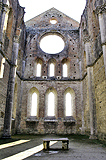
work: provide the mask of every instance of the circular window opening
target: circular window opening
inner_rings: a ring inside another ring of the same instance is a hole
[[[57,20],[53,19],[51,19],[50,22],[52,24],[56,24],[57,22]]]
[[[49,54],[55,54],[61,52],[64,48],[65,44],[63,40],[60,36],[56,35],[52,34],[54,35],[48,35],[42,38],[40,42],[40,48],[45,52]]]

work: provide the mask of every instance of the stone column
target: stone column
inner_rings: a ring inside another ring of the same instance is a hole
[[[22,108],[20,107],[22,107],[22,103],[23,91],[23,83],[24,83],[22,79],[21,84],[20,93],[19,101],[19,105],[17,109],[16,116],[15,127],[16,125],[16,132],[17,134],[20,133],[20,129],[21,117],[21,112]],[[25,65],[25,60],[23,60],[22,67],[22,78],[24,77]]]
[[[98,6],[96,10],[97,10],[97,12],[99,19],[100,30],[101,36],[102,47],[104,60],[105,72],[105,78],[106,76],[106,3],[102,4],[104,5]]]
[[[82,123],[81,134],[85,134],[85,126],[84,113],[84,100],[83,93],[84,95],[83,88],[83,81],[81,81],[81,98],[82,112]]]
[[[20,30],[17,30],[16,36],[14,36],[13,44],[12,55],[11,64],[10,66],[9,77],[7,91],[6,105],[5,110],[4,126],[3,134],[2,138],[11,138],[11,128],[12,112],[13,102],[14,96],[13,98],[14,92],[15,76],[16,61],[18,56],[19,42]]]
[[[90,133],[91,131],[90,139],[96,139],[96,107],[95,94],[94,87],[93,72],[93,68],[91,64],[92,64],[91,50],[90,47],[90,38],[86,37],[85,40],[85,47],[86,55],[87,67],[88,83],[88,88],[89,100],[89,104],[90,120]]]
[[[90,139],[96,139],[96,107],[95,94],[94,87],[93,72],[93,67],[89,67],[87,68],[88,80],[88,88],[89,100],[89,104],[90,118],[90,128],[91,132]]]

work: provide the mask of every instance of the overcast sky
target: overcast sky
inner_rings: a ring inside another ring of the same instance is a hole
[[[85,8],[86,0],[51,0],[53,1],[49,0],[19,0],[20,5],[23,7],[25,7],[25,16],[24,20],[26,21],[40,14],[53,7],[54,7],[60,11],[64,13],[70,17],[74,19],[79,22],[80,22],[80,19],[84,9]]]

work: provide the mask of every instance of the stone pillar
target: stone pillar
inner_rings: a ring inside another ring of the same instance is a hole
[[[83,96],[84,92],[83,91],[83,81],[81,81],[81,99],[82,113],[82,123],[81,134],[85,134],[85,126],[84,113],[84,100]]]
[[[16,116],[15,127],[16,125],[16,132],[17,134],[20,133],[20,129],[21,117],[21,111],[22,107],[21,109],[22,103],[22,99],[23,95],[22,97],[23,93],[23,83],[25,82],[21,81],[20,95],[19,100],[19,105],[17,109]],[[22,79],[24,77],[25,65],[25,60],[23,60],[22,67]]]
[[[91,132],[90,139],[96,139],[96,107],[95,94],[94,87],[93,72],[93,67],[89,67],[87,68],[88,80],[88,88],[89,100],[89,104],[90,118],[90,128]]]
[[[3,134],[2,138],[11,138],[11,128],[12,112],[13,102],[14,96],[13,98],[14,92],[15,76],[16,61],[18,56],[19,42],[19,40],[20,30],[17,30],[16,34],[18,35],[14,36],[13,45],[12,53],[12,57],[11,62],[12,62],[10,66],[9,77],[7,91],[6,105],[5,110],[4,126]]]
[[[88,88],[89,100],[89,104],[90,120],[90,133],[91,131],[90,139],[96,139],[96,107],[95,94],[94,87],[93,72],[93,68],[91,64],[92,64],[91,50],[90,47],[90,40],[87,36],[85,39],[85,47],[86,55],[87,67],[88,83]]]
[[[101,36],[102,47],[104,60],[105,72],[105,78],[106,76],[106,3],[102,4],[104,5],[98,6],[96,10],[97,10],[97,12],[99,19],[100,30]]]

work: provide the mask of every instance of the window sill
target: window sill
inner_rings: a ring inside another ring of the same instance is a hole
[[[71,123],[75,123],[77,121],[72,117],[74,116],[66,116],[63,121],[64,123],[68,122]]]
[[[58,122],[58,120],[54,117],[56,116],[51,117],[53,116],[49,116],[44,118],[44,122]]]
[[[39,122],[39,121],[36,116],[31,116],[27,118],[26,121],[27,122]]]

